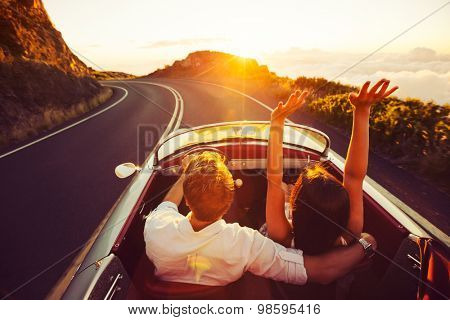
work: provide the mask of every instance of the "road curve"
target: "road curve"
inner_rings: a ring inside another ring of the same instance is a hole
[[[116,88],[112,99],[81,119],[90,119],[79,123],[80,119],[69,124],[70,128],[66,130],[56,129],[50,137],[43,139],[46,135],[39,137],[39,141],[0,159],[0,200],[2,205],[0,231],[0,252],[2,252],[2,262],[0,266],[0,298],[6,295],[86,241],[118,197],[129,181],[117,179],[114,175],[114,169],[117,164],[128,161],[139,162],[154,145],[171,120],[175,105],[174,93],[164,88],[150,85],[134,85],[114,84],[122,87],[128,91],[126,98],[121,101],[125,91]],[[69,257],[10,297],[8,298],[43,299],[73,258]],[[139,129],[147,130],[151,128],[151,137],[139,137]],[[101,113],[97,114],[117,101],[121,102]]]
[[[130,180],[119,180],[113,175],[114,168],[118,163],[131,161],[140,164],[171,121],[174,110],[174,94],[169,90],[143,82],[157,82],[175,89],[180,93],[184,102],[184,115],[176,125],[187,127],[217,122],[240,120],[269,120],[269,111],[253,100],[240,94],[220,87],[187,81],[173,80],[140,79],[133,81],[116,81],[107,83],[127,89],[129,95],[114,107],[80,124],[21,150],[0,160],[0,192],[2,205],[0,231],[0,249],[3,254],[0,266],[0,296],[4,296],[87,240]],[[41,299],[45,296],[70,263],[74,256],[71,256],[14,294],[10,298]],[[369,174],[384,186],[382,179],[386,180],[389,187],[393,182],[393,178],[403,180],[398,182],[403,187],[405,178],[403,173],[399,173],[372,154]],[[343,156],[348,141],[336,132],[309,119],[293,117],[294,121],[313,126],[326,132],[331,137],[333,149]],[[448,198],[442,198],[438,201],[433,199],[419,201],[419,208],[427,207],[440,214],[449,206]],[[116,89],[113,98],[99,110],[120,99],[124,90]],[[392,174],[386,178],[378,174],[381,169]],[[275,102],[260,98],[270,106]]]

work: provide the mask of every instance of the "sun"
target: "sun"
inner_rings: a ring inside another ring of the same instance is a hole
[[[238,39],[240,40],[233,41],[232,43],[229,47],[227,51],[228,51],[233,54],[237,55],[244,58],[253,58],[258,60],[261,56],[263,52],[262,46],[260,44],[256,43],[253,41],[242,39]]]

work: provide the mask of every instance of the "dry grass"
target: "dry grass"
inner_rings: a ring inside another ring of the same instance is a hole
[[[65,122],[73,119],[89,111],[108,100],[112,95],[113,91],[109,88],[102,88],[99,94],[87,100],[83,100],[78,103],[65,108],[60,108],[52,106],[43,107],[41,112],[37,114],[31,114],[27,119],[16,124],[9,128],[2,128],[0,135],[0,147],[2,147],[23,141],[23,140],[31,138],[47,130],[49,130]]]

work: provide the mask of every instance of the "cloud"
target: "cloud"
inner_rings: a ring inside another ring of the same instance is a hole
[[[393,83],[397,84],[401,87],[396,94],[401,97],[409,96],[426,100],[433,100],[439,103],[450,103],[450,54],[440,54],[429,48],[418,47],[407,53],[379,53],[365,60],[338,77],[342,72],[366,56],[362,54],[323,51],[318,49],[305,50],[300,48],[293,48],[284,52],[277,52],[264,57],[265,62],[276,72],[282,75],[287,75],[295,78],[301,75],[313,77],[319,76],[340,81],[344,83],[359,85],[368,79],[375,80],[384,77],[391,79]]]
[[[220,38],[186,38],[188,39],[170,40],[163,40],[146,44],[140,47],[140,48],[149,49],[154,49],[170,47],[179,46],[193,46],[201,44],[209,44],[213,43],[218,42],[228,41],[228,39]]]
[[[441,74],[428,70],[421,70],[415,72],[407,71],[393,72],[379,71],[372,74],[365,74],[355,75],[348,77],[344,76],[340,80],[345,83],[349,83],[359,85],[368,80],[373,82],[382,78],[390,79],[392,83],[399,86],[399,90],[395,94],[401,98],[412,97],[427,101],[431,100],[442,104],[450,102],[450,72]]]
[[[412,50],[407,54],[404,56],[411,61],[418,61],[422,62],[433,61],[449,61],[450,59],[450,55],[438,55],[434,50],[424,47],[417,47]]]

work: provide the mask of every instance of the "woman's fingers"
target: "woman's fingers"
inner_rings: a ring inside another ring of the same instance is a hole
[[[383,94],[382,98],[388,97],[390,95],[394,92],[400,87],[396,86],[394,87],[388,91]]]
[[[356,98],[357,100],[358,94],[355,92],[351,92],[349,95],[349,99],[352,104],[355,100]]]
[[[371,82],[367,81],[362,87],[358,95],[354,92],[349,94],[349,100],[352,105],[356,107],[361,106],[369,106],[374,103],[380,101],[391,94],[398,89],[398,86],[393,87],[392,89],[388,90],[390,81],[386,79],[381,79],[368,91],[367,91]]]
[[[294,107],[299,103],[304,95],[306,91],[302,92],[300,90],[296,90],[295,92],[291,94],[288,100],[285,105],[285,107],[289,108]]]
[[[295,95],[296,99],[295,104],[298,104],[304,101],[308,95],[310,93],[306,90],[302,91],[299,90],[296,90]]]
[[[365,96],[367,93],[368,88],[370,84],[370,81],[367,81],[361,88],[359,94],[359,96]]]
[[[299,97],[299,101],[303,102],[308,96],[309,94],[309,92],[305,90],[306,91],[303,91]]]
[[[304,102],[309,93],[309,92],[305,90],[305,91],[296,90],[295,92],[290,95],[286,103],[284,103],[280,101],[277,106],[274,113],[272,114],[277,117],[279,116],[286,117],[288,116],[297,110]]]
[[[288,108],[295,104],[295,102],[297,99],[296,95],[294,94],[296,93],[294,93],[290,95],[287,102],[285,106]]]
[[[389,81],[385,79],[381,79],[381,80],[377,82],[369,92],[369,96],[375,96],[377,91],[380,87],[381,86],[387,82],[385,81]]]
[[[306,91],[300,92],[302,91],[298,90],[295,93],[295,99],[291,105],[290,105],[289,109],[291,113],[293,112],[301,106],[304,102],[309,93],[309,92],[305,90]]]
[[[381,87],[380,90],[378,90],[375,94],[375,96],[379,97],[383,97],[383,96],[385,93],[390,83],[390,81],[388,80],[386,80]]]

